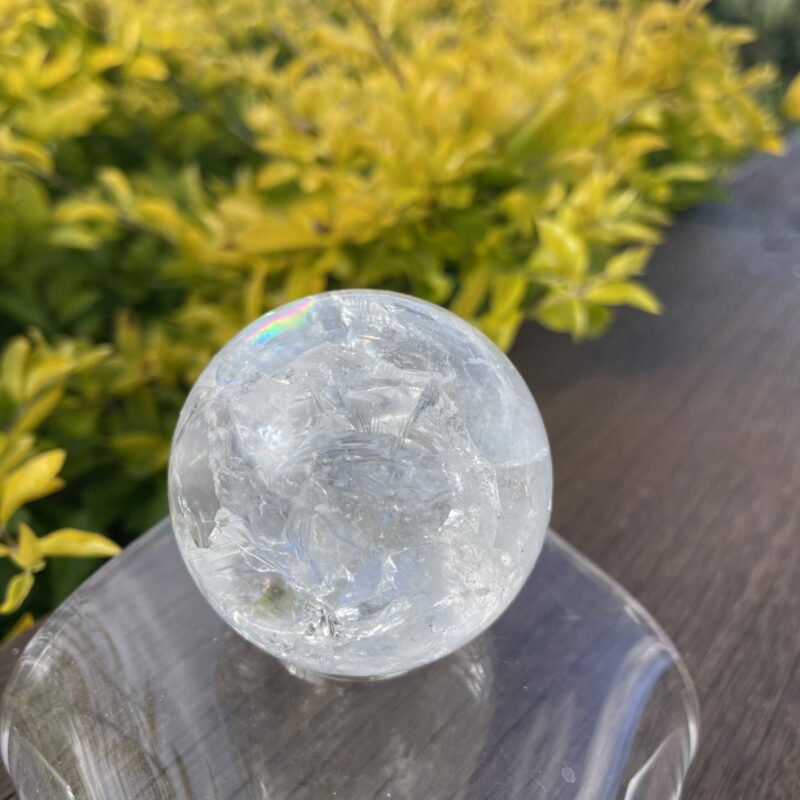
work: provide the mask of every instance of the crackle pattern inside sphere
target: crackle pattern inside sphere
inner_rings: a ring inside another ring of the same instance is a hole
[[[315,295],[266,315],[241,332],[216,355],[193,388],[181,414],[173,443],[169,480],[171,511],[179,545],[197,585],[218,613],[251,642],[298,667],[332,675],[377,676],[398,673],[441,657],[473,638],[505,609],[529,574],[541,549],[551,508],[551,463],[544,426],[525,383],[506,357],[482,334],[446,310],[413,298],[384,292],[348,291]]]

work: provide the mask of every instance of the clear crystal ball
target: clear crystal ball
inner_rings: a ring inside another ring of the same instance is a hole
[[[411,297],[384,291],[330,292],[306,298],[265,315],[234,337],[212,360],[191,391],[178,421],[168,471],[171,511],[176,537],[190,572],[213,608],[245,638],[297,669],[336,676],[375,677],[400,673],[444,656],[474,638],[502,613],[527,579],[541,550],[550,514],[552,483],[551,458],[543,423],[528,388],[509,360],[485,336],[449,311]]]

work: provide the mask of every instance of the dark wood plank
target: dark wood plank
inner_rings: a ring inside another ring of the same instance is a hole
[[[651,266],[652,282],[666,305],[665,314],[657,320],[625,312],[607,338],[579,347],[535,328],[524,331],[512,355],[535,393],[551,435],[556,470],[554,527],[640,598],[667,630],[684,654],[698,688],[702,713],[701,747],[685,794],[690,798],[796,798],[800,796],[800,568],[800,214],[800,139],[796,138],[786,159],[755,158],[734,181],[730,203],[701,208],[685,215],[660,247]]]
[[[35,633],[39,626],[38,625],[25,631],[0,648],[0,692],[5,689],[17,660],[25,646]],[[4,765],[0,761],[0,800],[11,800],[16,797],[15,791]]]
[[[800,138],[785,159],[756,158],[734,180],[730,203],[704,207],[684,215],[657,253],[651,268],[651,281],[667,306],[661,319],[626,311],[604,340],[580,346],[532,326],[523,331],[512,355],[535,393],[550,433],[556,471],[555,527],[643,601],[676,641],[698,686],[703,715],[701,746],[686,792],[688,798],[797,798],[800,791],[800,505],[797,501],[800,482],[800,192]],[[0,651],[0,686],[4,685],[21,643]],[[2,784],[0,800],[10,796],[10,786]]]

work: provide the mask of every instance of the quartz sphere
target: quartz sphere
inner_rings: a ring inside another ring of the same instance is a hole
[[[549,519],[552,488],[551,458],[543,423],[526,384],[506,356],[480,332],[447,310],[412,297],[388,292],[354,290],[323,293],[294,302],[264,316],[239,333],[211,361],[194,386],[181,413],[173,441],[169,471],[169,494],[174,531],[188,569],[209,603],[239,634],[296,669],[340,677],[379,677],[400,673],[440,658],[473,639],[502,613],[527,579],[541,550]]]

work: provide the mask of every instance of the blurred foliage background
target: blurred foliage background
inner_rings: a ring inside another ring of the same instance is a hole
[[[166,512],[164,473],[172,428],[186,391],[209,358],[235,331],[269,308],[325,288],[368,286],[406,291],[451,307],[507,349],[526,318],[579,339],[602,334],[619,304],[657,313],[660,304],[638,279],[673,212],[710,195],[734,162],[754,149],[780,153],[779,123],[762,101],[777,83],[772,66],[742,66],[738,49],[753,38],[747,30],[714,24],[699,3],[625,0],[138,0],[0,0],[0,406],[0,577],[7,623],[23,624],[58,604],[116,546],[97,530],[124,544]]]
[[[709,9],[712,14],[724,22],[749,26],[755,33],[754,40],[743,47],[743,55],[746,62],[751,64],[770,59],[780,68],[785,80],[793,78],[800,69],[800,2],[796,0],[712,0]]]

